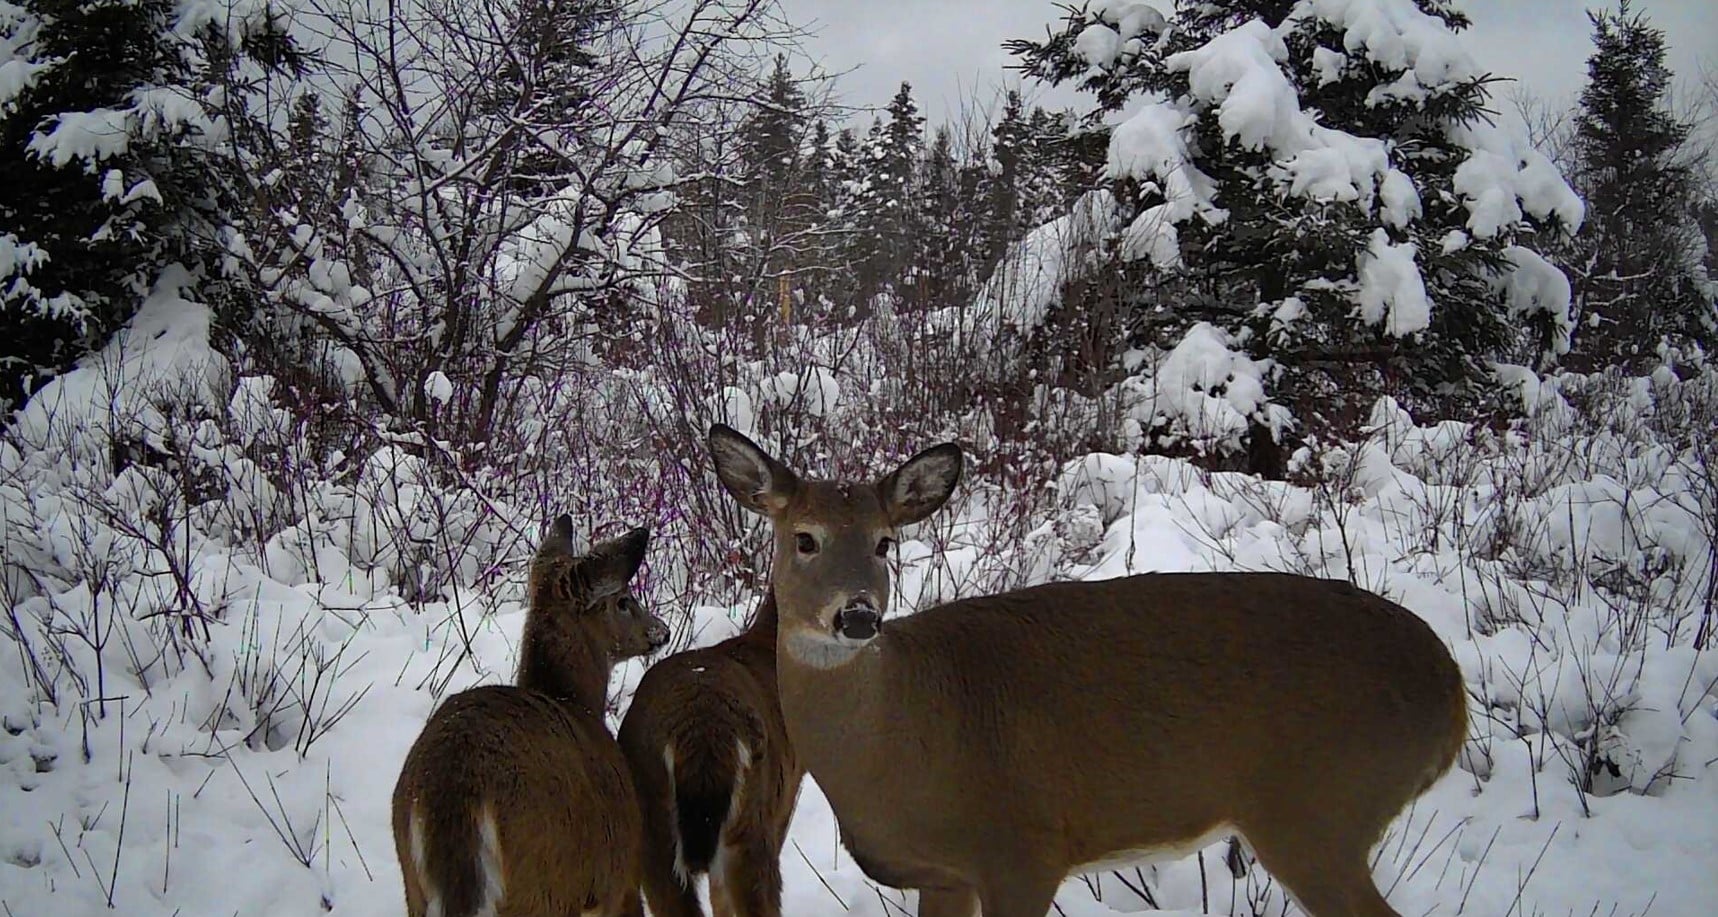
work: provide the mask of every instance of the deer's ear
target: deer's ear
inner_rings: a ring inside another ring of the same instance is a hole
[[[921,521],[943,506],[952,495],[962,476],[964,461],[961,449],[953,443],[944,443],[922,451],[877,483],[877,489],[891,524],[900,527]]]
[[[799,485],[798,476],[741,433],[723,424],[716,424],[709,429],[707,446],[720,481],[743,507],[759,515],[772,516],[787,507]]]
[[[572,517],[564,513],[552,521],[549,531],[539,546],[539,555],[558,554],[572,556],[576,556],[580,553],[577,544]]]
[[[644,560],[649,542],[649,529],[640,527],[617,538],[598,544],[579,565],[579,573],[585,581],[588,599],[595,600],[624,592]]]

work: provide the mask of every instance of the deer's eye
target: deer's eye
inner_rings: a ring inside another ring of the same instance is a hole
[[[896,543],[895,539],[888,537],[883,537],[879,541],[875,550],[876,556],[885,558]]]
[[[802,532],[796,534],[795,539],[796,547],[799,553],[803,555],[815,555],[818,551],[818,545],[816,539],[809,533]]]

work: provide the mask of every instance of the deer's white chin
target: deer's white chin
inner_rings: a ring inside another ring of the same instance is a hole
[[[798,663],[820,669],[834,669],[850,661],[873,642],[873,640],[853,640],[834,634],[821,634],[808,630],[798,630],[786,636],[785,645],[787,653]]]

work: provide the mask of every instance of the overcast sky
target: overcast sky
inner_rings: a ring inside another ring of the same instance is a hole
[[[781,0],[790,19],[817,32],[806,40],[805,51],[833,72],[858,67],[838,83],[844,103],[882,107],[904,79],[913,84],[915,97],[933,124],[958,113],[963,97],[992,98],[998,86],[1021,86],[1018,74],[1004,69],[1012,60],[999,46],[1007,38],[1042,37],[1046,25],[1059,20],[1060,11],[1052,0]],[[1514,77],[1541,97],[1573,100],[1584,80],[1586,58],[1592,45],[1585,9],[1603,6],[1605,0],[1467,0],[1462,5],[1475,23],[1464,35],[1480,64],[1498,75]],[[1718,0],[1634,0],[1633,5],[1666,32],[1670,46],[1669,64],[1680,80],[1692,80],[1705,72],[1718,71]],[[1062,90],[1050,95],[1026,85],[1048,105],[1088,105],[1076,94]],[[1153,0],[1160,10],[1172,6],[1172,0]]]

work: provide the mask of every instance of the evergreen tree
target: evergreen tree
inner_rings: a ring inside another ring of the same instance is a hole
[[[812,150],[806,148],[807,117],[806,99],[787,65],[785,55],[778,55],[771,75],[765,80],[740,131],[745,222],[752,272],[760,287],[756,294],[782,305],[783,297],[791,294],[795,273],[815,266],[817,254],[809,250],[809,234],[816,216],[815,191],[806,185],[806,173]]]
[[[1079,174],[1078,164],[1073,161],[1075,150],[1068,142],[1072,125],[1064,113],[1053,113],[1035,105],[1026,120],[1024,160],[1019,175],[1022,224],[1027,230],[1047,222],[1066,210],[1071,199],[1069,188],[1080,186],[1074,180]]]
[[[924,150],[924,120],[912,98],[910,85],[903,82],[885,111],[886,119],[874,120],[861,153],[862,173],[858,175],[848,222],[856,236],[852,239],[861,292],[867,296],[900,281],[910,266],[922,231],[916,202],[918,169]]]
[[[1578,223],[1581,205],[1542,156],[1517,150],[1483,123],[1490,80],[1461,49],[1456,33],[1468,23],[1446,0],[1375,0],[1327,7],[1280,0],[1180,0],[1172,24],[1137,8],[1072,11],[1064,28],[1043,41],[1010,42],[1028,73],[1052,82],[1075,81],[1098,99],[1092,120],[1143,102],[1110,136],[1107,176],[1118,201],[1119,252],[1134,273],[1133,334],[1136,343],[1170,348],[1193,323],[1209,322],[1252,356],[1274,361],[1277,398],[1297,407],[1310,426],[1341,425],[1383,388],[1427,408],[1448,406],[1451,391],[1475,391],[1487,359],[1512,349],[1521,323],[1534,325],[1538,348],[1553,353],[1566,342],[1566,299],[1557,294],[1561,275],[1525,246]],[[1393,33],[1364,27],[1367,23],[1391,22]]]
[[[991,132],[992,172],[985,187],[986,225],[983,254],[987,272],[1002,257],[1007,245],[1022,238],[1027,232],[1064,212],[1068,201],[1067,125],[1061,117],[1035,106],[1027,113],[1021,93],[1011,89],[1006,95],[1002,113]]]
[[[224,9],[214,5],[186,14],[181,4],[167,0],[21,0],[0,17],[0,48],[14,56],[0,67],[22,78],[0,81],[0,333],[9,342],[0,369],[0,404],[14,402],[43,379],[101,345],[127,321],[169,264],[186,266],[203,299],[220,306],[241,308],[253,298],[239,294],[220,270],[234,224],[248,204],[246,168],[229,139],[260,128],[247,107],[246,66],[288,69],[303,62],[278,17],[221,18]]]
[[[826,121],[820,118],[813,121],[804,148],[804,161],[800,183],[807,232],[799,247],[802,253],[801,260],[808,269],[796,277],[797,287],[806,303],[821,303],[828,299],[833,288],[844,284],[845,271],[840,258],[837,176],[838,172],[835,138],[831,135]]]
[[[765,193],[787,186],[802,157],[801,145],[806,127],[806,99],[787,65],[786,55],[778,55],[771,73],[762,86],[751,113],[741,130],[742,142],[749,175],[759,186],[759,191]]]
[[[806,163],[803,184],[809,194],[815,220],[820,224],[828,222],[839,203],[837,185],[839,178],[838,154],[835,137],[831,135],[826,120],[818,119],[813,122],[806,146]]]
[[[1023,100],[1018,90],[1010,90],[1006,95],[1002,113],[991,133],[991,150],[996,168],[988,184],[986,202],[988,214],[985,248],[986,265],[993,265],[1002,258],[1007,245],[1021,236],[1026,220],[1022,218],[1020,183],[1023,162],[1029,150]]]
[[[828,147],[827,164],[830,197],[826,213],[827,241],[832,254],[832,266],[843,279],[829,290],[832,302],[844,312],[857,307],[869,298],[869,292],[859,289],[858,276],[862,267],[870,260],[875,241],[869,234],[867,202],[867,146],[851,128],[843,127]]]
[[[590,47],[602,30],[613,25],[618,14],[615,0],[521,0],[505,20],[512,49],[497,72],[480,82],[474,101],[479,116],[496,119],[497,132],[509,146],[507,168],[510,188],[528,200],[557,194],[568,181],[566,154],[581,139],[566,126],[580,122],[579,112],[592,105],[591,76],[599,62]]]
[[[1590,217],[1565,260],[1575,279],[1579,319],[1574,355],[1580,365],[1631,364],[1654,357],[1659,343],[1696,341],[1709,347],[1718,335],[1711,295],[1701,277],[1704,252],[1695,172],[1686,160],[1690,127],[1667,110],[1672,75],[1665,63],[1665,36],[1624,0],[1614,12],[1590,13],[1595,49],[1588,61],[1589,82],[1582,93],[1573,136],[1574,180],[1588,202]]]
[[[970,227],[964,213],[960,167],[955,158],[951,131],[945,126],[937,130],[923,162],[917,196],[909,203],[918,210],[912,221],[920,228],[910,275],[916,299],[927,305],[946,304],[951,293],[964,287],[965,257],[970,247],[965,239]]]

